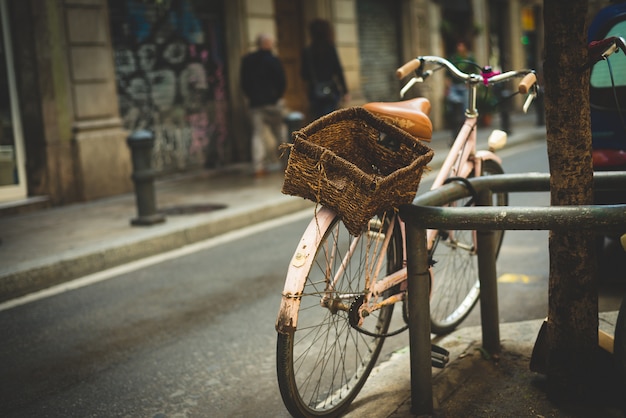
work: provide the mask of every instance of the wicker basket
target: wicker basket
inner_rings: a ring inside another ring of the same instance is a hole
[[[352,107],[336,111],[317,120],[292,134],[294,142],[291,149],[282,190],[284,194],[299,196],[321,204],[338,212],[350,234],[358,236],[373,216],[407,203],[411,203],[415,196],[425,167],[433,157],[433,151],[404,131],[376,117],[362,107]]]

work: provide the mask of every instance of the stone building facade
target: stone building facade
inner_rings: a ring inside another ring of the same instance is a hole
[[[245,102],[239,86],[238,74],[241,56],[254,48],[254,38],[263,31],[277,38],[277,52],[287,71],[288,87],[285,99],[289,109],[307,113],[305,87],[300,77],[300,52],[308,42],[307,23],[317,16],[331,21],[335,29],[336,42],[351,94],[352,106],[375,100],[396,100],[401,83],[394,78],[395,67],[418,55],[445,55],[447,51],[445,28],[462,27],[471,33],[473,49],[478,62],[487,63],[506,55],[507,68],[525,67],[530,55],[539,55],[541,38],[540,0],[111,0],[0,0],[4,51],[0,84],[5,87],[0,100],[0,214],[30,205],[59,205],[111,196],[132,191],[130,154],[126,139],[134,129],[152,129],[156,139],[153,162],[160,176],[247,163],[251,159]],[[432,119],[436,128],[444,127],[444,91],[442,74],[413,93],[427,96],[433,103]],[[532,32],[535,52],[529,52],[520,40],[526,31]],[[522,16],[531,9],[533,27],[522,28]],[[494,19],[501,22],[496,33]]]

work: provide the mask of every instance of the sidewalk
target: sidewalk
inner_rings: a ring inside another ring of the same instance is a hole
[[[461,328],[442,338],[434,339],[435,343],[450,350],[450,363],[443,369],[433,369],[433,402],[435,417],[543,417],[564,418],[568,417],[611,418],[624,417],[616,403],[624,398],[624,389],[616,384],[612,359],[605,351],[600,358],[601,372],[597,384],[597,394],[589,396],[590,403],[586,405],[557,404],[547,399],[545,376],[529,371],[529,364],[534,345],[543,320],[532,320],[523,322],[500,324],[500,335],[502,350],[498,358],[486,358],[481,349],[481,326]],[[411,411],[410,354],[408,348],[393,354],[390,360],[381,364],[374,369],[346,417],[353,418],[405,418],[414,417]],[[617,312],[600,313],[600,328],[613,336]]]

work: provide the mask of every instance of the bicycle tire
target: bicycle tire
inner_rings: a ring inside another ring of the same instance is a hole
[[[335,217],[323,234],[299,299],[297,330],[278,334],[277,341],[277,374],[280,391],[284,404],[294,417],[335,417],[345,412],[362,387],[375,364],[382,348],[384,337],[371,337],[350,325],[349,312],[345,307],[363,294],[364,269],[369,265],[365,259],[366,254],[373,254],[377,243],[372,239],[379,231],[365,232],[358,237],[351,236],[339,217]],[[402,267],[402,239],[393,214],[394,229],[383,261],[389,273]],[[345,270],[334,287],[332,298],[339,305],[343,305],[344,309],[334,309],[322,306],[321,298],[326,292],[325,277],[334,277],[349,247],[356,240],[355,251],[344,264]],[[365,318],[362,328],[379,334],[386,334],[390,323],[394,304],[387,306]],[[385,274],[383,267],[379,278]]]
[[[437,335],[445,335],[456,329],[472,310],[479,298],[480,294],[477,254],[475,250],[475,231],[467,230],[457,230],[453,231],[438,231],[437,235],[429,252],[429,258],[433,264],[431,271],[431,297],[430,302],[431,332]],[[501,164],[492,160],[486,160],[482,162],[484,175],[504,174]],[[493,197],[493,205],[508,206],[508,193],[495,193]],[[496,259],[499,252],[504,235],[504,231],[496,231]],[[473,205],[471,198],[466,198],[451,203],[450,206],[464,206]]]

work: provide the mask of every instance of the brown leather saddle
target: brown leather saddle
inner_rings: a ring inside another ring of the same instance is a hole
[[[428,99],[421,97],[403,101],[393,102],[373,102],[363,105],[364,108],[378,117],[404,130],[418,139],[426,142],[430,142],[432,135],[432,123],[428,115],[430,112],[431,106]]]

